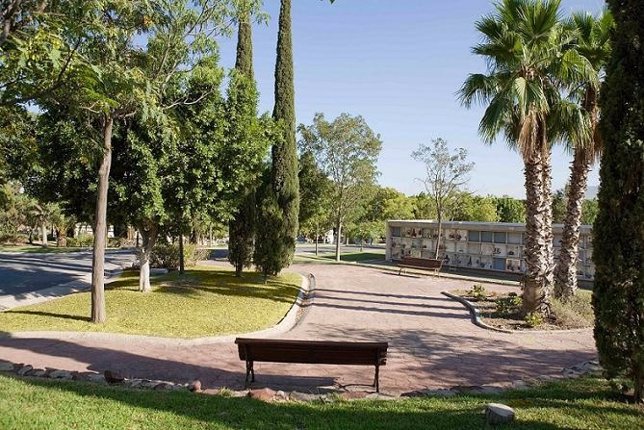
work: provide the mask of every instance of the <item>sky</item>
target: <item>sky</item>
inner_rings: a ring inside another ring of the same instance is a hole
[[[392,187],[411,195],[424,190],[417,179],[423,175],[423,165],[411,159],[411,152],[422,143],[430,143],[432,138],[443,137],[452,148],[463,147],[469,151],[469,160],[475,162],[468,188],[476,194],[508,195],[525,199],[523,167],[520,157],[501,140],[491,145],[484,144],[478,134],[478,125],[484,111],[483,107],[464,108],[458,102],[456,93],[469,73],[485,73],[485,60],[471,53],[471,48],[481,40],[474,27],[475,21],[494,10],[491,0],[338,0],[332,5],[326,0],[294,0],[292,9],[297,123],[311,124],[315,112],[323,112],[329,121],[344,112],[363,116],[371,128],[382,137],[383,144],[378,163],[380,185]],[[272,112],[275,54],[280,0],[265,0],[264,8],[270,16],[269,23],[255,25],[253,37],[255,74],[260,94],[260,112]],[[560,146],[553,149],[553,190],[563,188],[568,178],[571,158]],[[573,11],[600,12],[604,5],[603,0],[562,0],[562,14],[567,15]],[[234,67],[236,34],[230,39],[220,40],[221,59],[223,67]],[[598,175],[596,167],[590,174],[589,185],[598,185]]]

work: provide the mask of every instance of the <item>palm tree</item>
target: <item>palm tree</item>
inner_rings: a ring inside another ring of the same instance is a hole
[[[584,120],[579,125],[588,128],[577,135],[576,140],[568,139],[572,146],[573,158],[567,196],[567,205],[559,259],[554,271],[555,283],[555,296],[567,302],[577,291],[577,267],[579,236],[579,228],[581,224],[582,206],[587,185],[588,173],[592,165],[601,155],[602,144],[597,125],[599,121],[599,77],[610,56],[610,33],[613,27],[613,18],[609,12],[605,10],[600,17],[596,18],[589,14],[574,14],[568,24],[577,32],[576,49],[586,59],[594,71],[591,79],[580,82],[571,95],[572,101],[576,103]]]
[[[475,102],[488,105],[479,126],[479,132],[487,143],[492,143],[498,135],[503,135],[510,147],[518,151],[523,160],[526,192],[526,232],[524,244],[524,255],[527,267],[523,287],[523,312],[550,316],[549,298],[553,284],[553,261],[551,191],[551,150],[552,140],[549,135],[549,124],[561,98],[561,90],[584,76],[587,68],[585,61],[571,46],[573,35],[560,19],[560,0],[503,0],[496,4],[496,11],[476,22],[476,28],[483,36],[483,41],[473,48],[473,53],[485,57],[489,74],[470,74],[459,92],[461,102],[468,107]]]

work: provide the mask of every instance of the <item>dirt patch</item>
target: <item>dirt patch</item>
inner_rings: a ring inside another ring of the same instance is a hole
[[[475,306],[482,321],[489,325],[500,329],[521,331],[540,330],[563,330],[587,328],[592,327],[594,323],[594,317],[591,302],[591,294],[586,291],[578,291],[577,295],[568,303],[563,303],[553,298],[551,305],[552,313],[551,318],[544,320],[533,316],[524,317],[521,312],[521,296],[515,293],[501,292],[488,290],[477,284],[472,290],[455,290],[450,292],[467,300]]]

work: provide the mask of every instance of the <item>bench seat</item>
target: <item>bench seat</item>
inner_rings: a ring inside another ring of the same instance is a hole
[[[295,340],[238,338],[234,341],[238,346],[239,358],[246,362],[246,384],[254,381],[254,362],[296,363],[313,364],[358,365],[375,365],[376,373],[373,385],[379,393],[379,367],[386,364],[388,342],[346,342]]]

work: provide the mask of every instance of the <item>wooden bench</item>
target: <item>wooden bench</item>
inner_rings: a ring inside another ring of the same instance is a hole
[[[439,259],[431,259],[408,257],[404,257],[396,264],[400,267],[399,274],[400,276],[405,268],[413,268],[417,269],[430,270],[436,274],[442,269],[443,260]]]
[[[254,362],[298,363],[348,365],[375,365],[375,376],[373,385],[379,393],[379,368],[386,364],[388,342],[345,342],[261,339],[236,338],[235,342],[238,346],[239,358],[246,362],[246,387],[249,382],[255,382]]]

